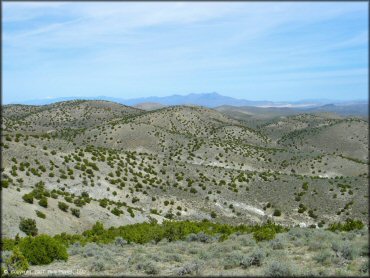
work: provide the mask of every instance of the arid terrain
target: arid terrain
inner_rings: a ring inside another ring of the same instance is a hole
[[[368,256],[366,252],[368,211],[368,120],[360,117],[346,117],[326,112],[291,114],[277,111],[273,113],[247,112],[232,106],[214,109],[197,106],[170,106],[157,109],[155,104],[132,107],[106,101],[80,100],[62,102],[41,106],[19,105],[6,105],[2,107],[2,238],[26,237],[20,226],[21,218],[35,219],[39,234],[55,235],[60,233],[79,234],[90,229],[98,221],[108,228],[151,221],[200,221],[206,219],[213,222],[235,225],[261,225],[269,220],[292,230],[277,236],[274,244],[269,241],[255,242],[249,234],[234,235],[222,242],[215,240],[205,243],[195,240],[123,245],[101,245],[93,243],[83,246],[76,244],[68,249],[70,255],[67,262],[57,262],[44,266],[31,266],[30,270],[55,269],[82,269],[90,275],[186,275],[270,275],[278,261],[284,256],[285,274],[340,275],[366,275],[368,268],[363,271]],[[343,234],[325,231],[331,224],[355,218],[366,224],[364,229]],[[260,252],[264,262],[262,268],[258,264],[243,268],[238,260],[252,252]],[[331,244],[341,240],[355,251],[348,257],[334,248]],[[99,261],[96,256],[102,259],[103,267],[91,267]],[[93,255],[84,255],[88,248],[94,249]],[[322,240],[323,246],[312,246]]]

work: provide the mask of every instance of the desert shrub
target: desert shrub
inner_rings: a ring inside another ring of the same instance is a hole
[[[177,270],[176,275],[180,276],[189,275],[195,276],[196,275],[200,275],[201,267],[201,263],[198,261],[194,261],[192,262],[187,264]]]
[[[40,211],[36,210],[36,215],[40,218],[45,219],[46,217],[46,215]]]
[[[199,251],[201,252],[198,252],[198,258],[204,261],[204,260],[208,260],[212,258],[213,256],[213,254],[209,252],[207,251],[209,250],[203,250],[205,249]]]
[[[289,239],[293,240],[301,238],[305,236],[305,235],[302,228],[299,228],[298,227],[290,229],[288,233]]]
[[[361,244],[358,251],[358,255],[362,256],[369,257],[369,247],[368,242],[365,242]]]
[[[87,243],[84,248],[83,255],[85,258],[88,257],[97,257],[99,253],[100,247],[95,243]]]
[[[224,258],[224,263],[223,261],[224,269],[229,269],[237,267],[239,267],[244,259],[243,253],[242,253],[239,251],[232,251],[231,253],[227,254]]]
[[[29,266],[29,264],[26,258],[21,252],[18,247],[14,247],[12,255],[9,258],[5,259],[5,265],[7,273],[10,276],[23,274],[28,270]]]
[[[326,249],[324,250],[319,252],[313,259],[318,263],[323,264],[321,265],[326,265],[330,264],[333,258],[333,254],[330,250]]]
[[[22,197],[23,200],[28,203],[33,204],[33,199],[34,197],[32,193],[27,193],[29,194],[24,194]]]
[[[281,216],[281,211],[277,209],[275,209],[273,213],[273,216]]]
[[[353,260],[356,254],[355,249],[353,246],[346,242],[347,243],[342,244],[339,251],[340,251],[342,257],[346,259],[347,260]]]
[[[259,248],[255,248],[249,256],[243,258],[241,265],[243,268],[247,268],[253,265],[256,266],[261,266],[263,261],[266,256],[265,252],[261,249]]]
[[[216,218],[217,216],[216,212],[212,211],[211,214],[210,214],[212,218]]]
[[[127,243],[128,242],[121,237],[117,237],[115,240],[115,244],[116,246],[120,246],[122,247],[127,244]]]
[[[341,247],[342,243],[338,241],[333,241],[331,244],[331,249],[336,252],[340,252]]]
[[[5,262],[12,256],[13,252],[13,251],[8,250],[4,250],[2,251],[1,252],[1,256],[2,262]]]
[[[69,256],[70,255],[75,255],[80,253],[81,251],[81,244],[78,242],[73,243],[69,248],[68,251]]]
[[[19,229],[25,233],[26,235],[31,236],[36,236],[38,232],[38,230],[36,226],[36,221],[33,219],[27,218],[29,219],[21,218],[19,226]]]
[[[265,270],[264,275],[270,277],[283,277],[292,276],[292,271],[289,265],[286,264],[280,261],[271,261],[267,266]]]
[[[364,273],[368,274],[369,272],[369,261],[365,261],[360,267],[359,271],[362,273]]]
[[[333,231],[331,232],[338,231],[344,231],[361,230],[364,226],[364,224],[359,220],[348,219],[343,223],[338,222],[336,223],[330,224],[328,230]]]
[[[30,264],[35,265],[49,264],[55,260],[67,260],[68,256],[67,251],[65,245],[64,245],[55,239],[47,235],[41,235],[34,237],[29,237],[23,238],[19,244],[19,247],[21,251],[27,259]]]
[[[182,262],[182,257],[178,254],[166,254],[164,258],[164,261],[167,262]]]
[[[279,250],[283,249],[284,246],[282,240],[280,239],[274,239],[270,241],[270,244],[273,250]]]
[[[139,270],[143,270],[146,274],[151,275],[155,275],[159,274],[159,268],[154,264],[150,261],[143,261],[145,262],[141,262],[135,267]]]
[[[213,239],[212,237],[208,235],[203,232],[201,232],[197,234],[189,234],[186,240],[190,242],[194,241],[206,243],[209,243],[213,241]]]
[[[46,197],[42,197],[39,201],[38,204],[43,207],[47,208],[48,204],[47,198]]]
[[[80,217],[80,210],[75,208],[72,208],[70,209],[72,214],[73,215],[78,218]]]
[[[336,235],[334,234],[324,230],[312,230],[312,235],[307,238],[306,240],[311,251],[323,250],[331,246],[332,242],[332,241],[336,239],[332,237]]]
[[[241,246],[254,246],[256,245],[256,241],[253,239],[253,235],[249,234],[245,234],[247,235],[242,235],[238,237],[239,243],[240,241]]]
[[[62,202],[58,202],[58,208],[63,211],[66,212],[67,212],[67,211],[69,207],[66,203]]]
[[[98,260],[94,260],[91,265],[90,268],[91,271],[98,272],[103,271],[105,268],[105,263],[103,259],[99,258]]]
[[[327,248],[327,246],[322,244],[324,243],[319,241],[313,240],[312,240],[308,242],[308,250],[311,251],[317,251],[322,250],[326,248]]]

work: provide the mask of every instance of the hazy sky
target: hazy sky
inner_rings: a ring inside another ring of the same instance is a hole
[[[76,96],[107,96],[125,98],[179,94],[214,92],[234,97],[255,100],[295,100],[311,98],[350,99],[367,99],[368,53],[368,3],[319,2],[283,3],[223,2],[183,3],[179,2],[157,3],[142,2],[100,3],[96,2],[64,3],[13,3],[5,2],[3,6],[3,102],[41,98]]]

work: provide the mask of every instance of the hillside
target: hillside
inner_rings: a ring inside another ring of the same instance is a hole
[[[367,222],[368,216],[368,171],[367,142],[368,122],[357,118],[345,118],[326,113],[314,114],[309,113],[280,116],[274,112],[269,115],[264,115],[257,111],[248,115],[249,120],[208,108],[195,106],[173,106],[147,111],[106,101],[69,101],[43,106],[8,105],[3,107],[4,113],[2,140],[2,173],[3,214],[2,237],[13,238],[18,234],[22,237],[26,236],[20,225],[23,218],[35,220],[39,234],[57,235],[63,233],[78,235],[91,228],[99,220],[106,228],[145,222],[165,223],[169,220],[209,221],[231,225],[261,225],[270,221],[288,227],[298,226],[326,228],[349,218]],[[159,273],[177,273],[165,268]],[[204,268],[205,273],[211,273],[213,268]],[[216,268],[219,273],[230,274]],[[71,266],[62,264],[61,269]]]
[[[98,125],[115,118],[120,118],[140,114],[142,110],[107,101],[95,101],[75,100],[73,101],[61,102],[48,105],[40,106],[10,105],[6,105],[3,110],[4,114],[4,131],[14,131],[32,133],[60,131],[66,129],[82,129]]]
[[[254,223],[270,218],[282,223],[304,223],[308,225],[322,221],[327,223],[351,216],[366,220],[367,204],[367,155],[367,123],[361,120],[337,118],[306,114],[296,115],[272,120],[255,128],[248,127],[247,123],[208,108],[192,106],[173,106],[147,112],[107,101],[70,101],[45,106],[5,106],[3,142],[3,179],[9,182],[9,187],[3,188],[6,223],[3,228],[4,236],[13,236],[20,232],[18,226],[19,217],[26,216],[36,219],[40,231],[52,234],[63,232],[80,232],[99,220],[108,225],[141,222],[151,216],[160,220],[170,217],[177,219],[211,219],[211,213],[216,212],[216,220],[234,223]],[[46,209],[36,203],[28,204],[21,199],[23,195],[32,191],[39,182],[43,183],[44,190],[53,194]],[[70,214],[57,208],[59,200],[81,210],[81,216],[78,220]],[[35,218],[36,209],[47,214],[46,219]],[[300,203],[308,208],[305,213],[297,213]],[[282,211],[282,216],[274,218],[273,213],[276,208]],[[302,183],[308,183],[308,189],[302,191]],[[310,209],[316,217],[311,217],[307,213]],[[61,220],[65,225],[55,225]],[[109,202],[105,208],[101,202]]]

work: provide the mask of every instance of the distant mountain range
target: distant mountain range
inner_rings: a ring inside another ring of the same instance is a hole
[[[255,101],[242,99],[238,99],[221,95],[217,93],[205,93],[201,94],[175,95],[161,97],[151,97],[127,99],[103,96],[93,97],[65,97],[57,98],[37,99],[17,102],[17,104],[38,105],[43,105],[58,102],[78,99],[95,100],[104,100],[111,101],[131,106],[142,107],[140,106],[146,107],[149,103],[151,107],[155,106],[159,107],[173,105],[198,105],[213,108],[225,105],[241,107],[240,106],[268,107],[291,108],[316,111],[338,112],[339,111],[343,114],[348,115],[355,114],[368,115],[368,102],[365,100],[343,101],[337,101],[326,99],[310,99],[295,101],[286,101],[276,102],[264,100],[260,101]]]

